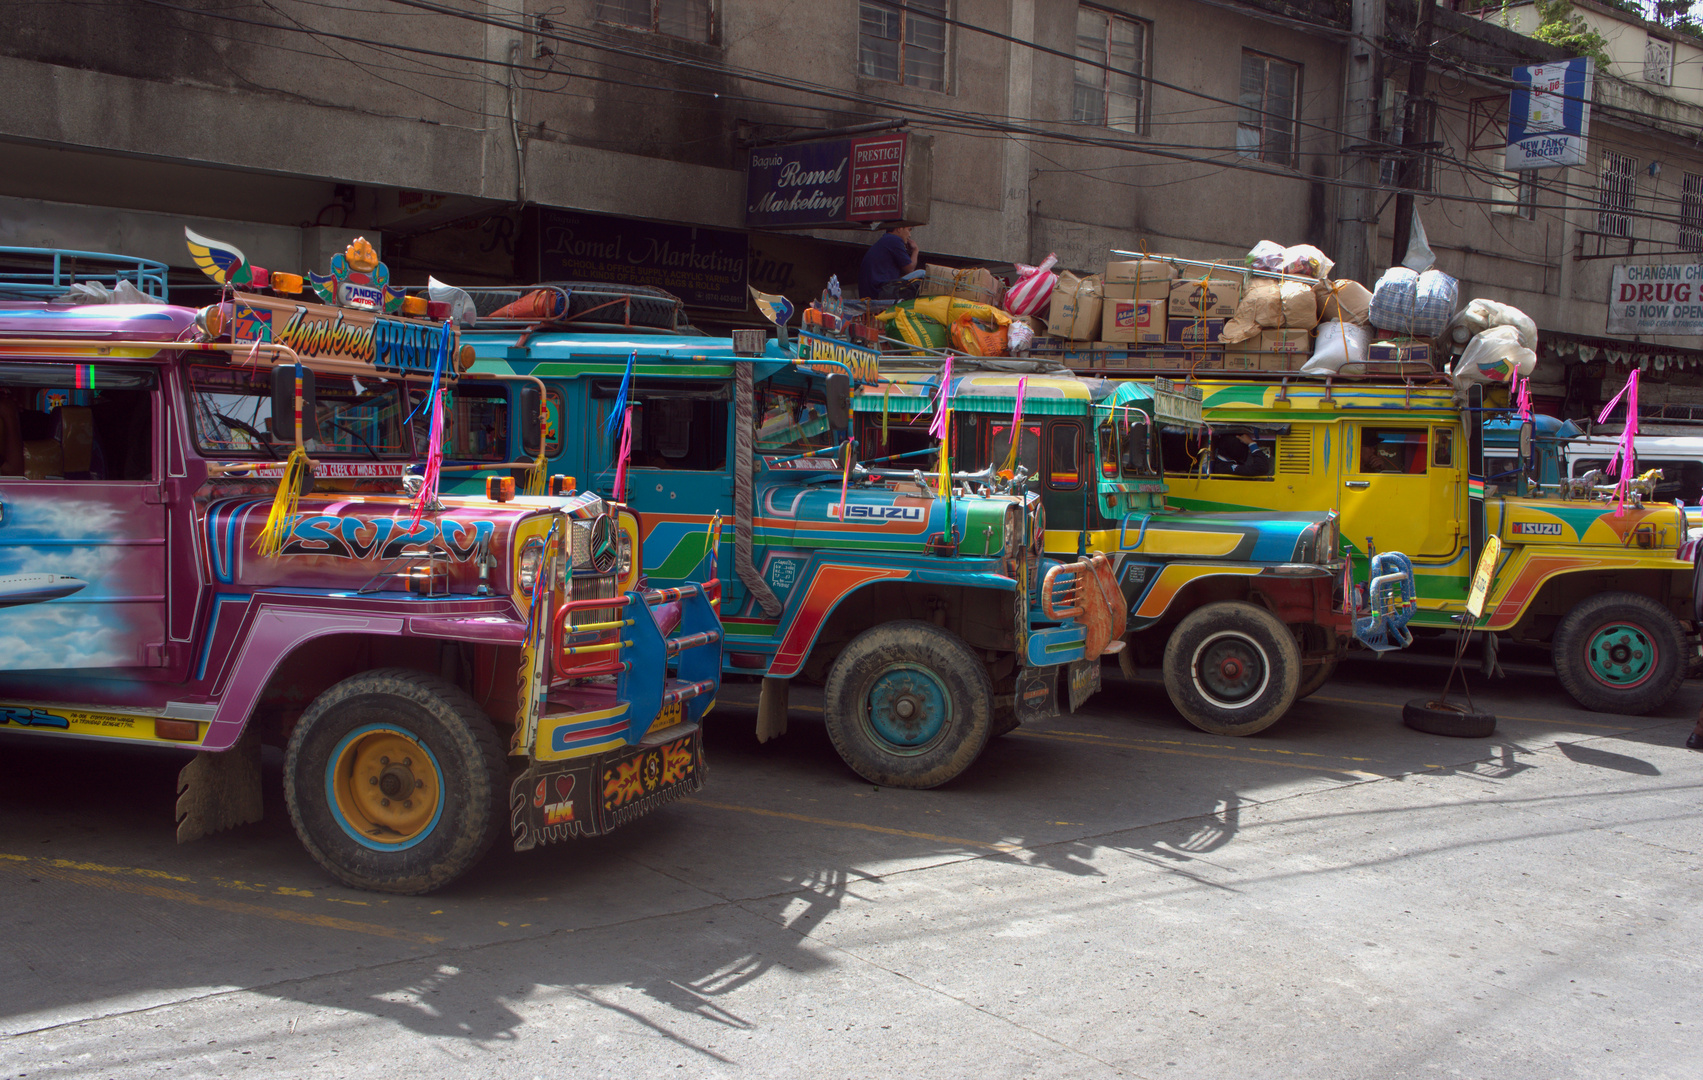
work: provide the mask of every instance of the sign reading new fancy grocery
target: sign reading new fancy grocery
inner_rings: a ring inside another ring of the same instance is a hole
[[[1610,333],[1632,335],[1703,335],[1703,263],[1680,264],[1614,265],[1612,272],[1606,330]]]
[[[862,227],[884,221],[926,222],[931,192],[931,140],[901,133],[885,132],[855,137],[752,149],[748,161],[747,226],[758,228]]]

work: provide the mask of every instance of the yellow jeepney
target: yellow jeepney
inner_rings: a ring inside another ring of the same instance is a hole
[[[1486,534],[1499,537],[1502,553],[1482,626],[1513,640],[1550,647],[1557,676],[1571,697],[1592,710],[1641,715],[1659,707],[1677,691],[1695,647],[1692,562],[1684,514],[1673,505],[1648,502],[1649,484],[1635,490],[1621,511],[1600,486],[1520,482],[1525,494],[1486,485],[1469,463],[1469,425],[1477,414],[1457,406],[1447,385],[1291,380],[1281,382],[1202,381],[1205,435],[1167,434],[1163,455],[1171,503],[1197,510],[1337,510],[1343,548],[1363,582],[1369,553],[1401,550],[1413,559],[1418,603],[1414,627],[1452,628],[1464,607],[1474,565],[1470,533],[1471,502],[1482,500]],[[1231,467],[1237,453],[1268,453],[1274,466],[1267,475],[1241,475]],[[1231,438],[1251,451],[1220,445]]]

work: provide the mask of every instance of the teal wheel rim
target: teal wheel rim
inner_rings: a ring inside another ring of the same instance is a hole
[[[1640,685],[1652,677],[1660,659],[1659,651],[1649,633],[1640,626],[1624,623],[1610,623],[1598,628],[1591,637],[1586,648],[1587,668],[1596,680],[1615,689],[1630,689]]]
[[[940,677],[926,667],[908,663],[895,663],[884,668],[875,678],[868,693],[864,711],[865,722],[872,735],[892,752],[908,755],[922,753],[940,739],[950,725],[953,715],[952,699]]]

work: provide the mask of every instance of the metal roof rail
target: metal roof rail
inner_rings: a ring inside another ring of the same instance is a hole
[[[119,282],[129,282],[146,296],[164,302],[169,298],[167,278],[170,269],[165,263],[131,256],[69,249],[0,246],[0,299],[50,301],[66,294],[76,282],[96,282],[114,289]]]

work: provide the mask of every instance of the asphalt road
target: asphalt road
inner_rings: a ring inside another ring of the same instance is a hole
[[[1084,711],[999,738],[966,776],[934,792],[876,790],[842,768],[813,715],[799,708],[784,739],[757,745],[750,711],[723,700],[710,721],[708,788],[606,838],[492,858],[460,883],[430,898],[387,898],[332,886],[296,844],[282,807],[272,755],[266,821],[180,848],[172,835],[174,757],[9,736],[0,754],[0,1077],[263,1076],[1292,1077],[1698,1077],[1703,1069],[1703,861],[1697,842],[1703,756],[1680,746],[1703,699],[1703,683],[1690,683],[1660,714],[1636,719],[1578,711],[1540,669],[1511,658],[1508,678],[1474,691],[1501,719],[1491,740],[1431,738],[1400,726],[1399,702],[1435,689],[1442,671],[1423,657],[1346,663],[1334,681],[1266,733],[1242,740],[1205,736],[1178,719],[1155,682],[1109,682]]]

